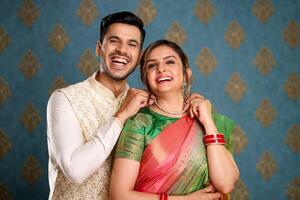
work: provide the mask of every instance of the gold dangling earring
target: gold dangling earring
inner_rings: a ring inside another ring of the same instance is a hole
[[[183,95],[185,100],[190,96],[191,86],[187,81],[184,81],[182,87],[182,95]]]

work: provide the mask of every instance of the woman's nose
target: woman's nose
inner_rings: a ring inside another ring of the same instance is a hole
[[[163,64],[161,63],[159,63],[157,67],[157,72],[159,72],[160,73],[165,71],[165,68]]]

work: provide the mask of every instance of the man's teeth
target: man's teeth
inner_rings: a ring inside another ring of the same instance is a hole
[[[115,62],[126,64],[128,63],[128,60],[121,58],[112,58],[112,61]]]

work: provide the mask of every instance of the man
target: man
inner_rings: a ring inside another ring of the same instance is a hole
[[[100,39],[97,43],[96,52],[99,57],[101,55],[100,70],[84,81],[56,91],[51,96],[48,103],[47,112],[47,128],[49,160],[49,178],[50,192],[49,199],[108,199],[108,191],[111,169],[112,160],[111,152],[117,140],[126,119],[132,116],[141,108],[147,105],[148,99],[148,93],[142,90],[134,89],[129,89],[127,82],[127,78],[134,70],[138,63],[145,35],[145,31],[141,19],[129,12],[119,12],[107,16],[102,19],[100,26]]]

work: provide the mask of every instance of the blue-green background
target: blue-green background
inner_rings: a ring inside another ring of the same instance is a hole
[[[247,187],[249,192],[249,199],[288,199],[286,193],[289,185],[293,178],[300,176],[300,155],[292,152],[284,142],[288,129],[295,124],[300,124],[300,115],[299,98],[295,100],[290,100],[284,90],[284,85],[292,72],[300,73],[300,45],[292,49],[283,39],[283,31],[291,20],[296,20],[300,25],[300,1],[294,0],[273,0],[274,14],[266,23],[262,23],[252,14],[253,0],[227,0],[213,1],[216,11],[214,18],[206,25],[200,22],[194,14],[195,0],[186,1],[182,0],[153,0],[157,14],[152,22],[146,26],[147,35],[145,45],[158,39],[164,38],[169,27],[175,20],[184,28],[187,37],[185,42],[182,46],[189,58],[194,73],[194,81],[193,90],[204,94],[206,98],[211,99],[218,111],[227,115],[236,121],[245,132],[248,142],[247,146],[240,154],[235,157],[241,173],[240,177]],[[99,12],[98,18],[89,26],[84,25],[76,13],[81,1],[77,0],[36,0],[35,3],[40,12],[40,16],[31,27],[26,27],[17,14],[23,2],[16,0],[0,0],[0,26],[4,28],[11,40],[10,44],[0,55],[0,76],[4,78],[10,88],[12,93],[4,104],[0,105],[0,128],[5,131],[12,143],[12,147],[5,157],[0,161],[0,183],[6,185],[14,199],[47,199],[49,191],[47,167],[48,161],[46,133],[46,106],[48,98],[48,91],[57,76],[62,75],[65,81],[70,84],[83,80],[84,76],[77,67],[81,55],[86,48],[94,49],[99,33],[99,22],[102,17],[112,12],[126,10],[135,12],[139,4],[139,0],[94,0]],[[246,83],[247,89],[244,97],[237,104],[228,96],[225,90],[225,86],[233,72],[237,72]],[[224,40],[224,33],[232,20],[238,21],[245,31],[246,39],[239,49],[232,49]],[[36,184],[28,184],[21,174],[21,168],[28,155],[32,155],[37,158],[42,168],[42,175]],[[207,77],[202,74],[195,65],[196,58],[203,47],[208,47],[214,55],[217,61],[217,68]],[[267,76],[262,75],[253,63],[257,53],[261,47],[267,47],[272,53],[277,64]],[[277,117],[269,127],[264,128],[255,117],[255,112],[263,98],[268,98],[277,112]],[[269,181],[264,180],[255,167],[264,151],[271,151],[277,163],[277,170]],[[38,58],[41,67],[32,79],[25,79],[19,68],[22,57],[30,48]],[[48,42],[48,36],[58,22],[69,35],[70,41],[60,54],[56,53]],[[37,108],[42,120],[33,133],[29,133],[20,122],[20,117],[29,102]],[[131,76],[129,82],[131,86],[141,87],[138,70]]]

